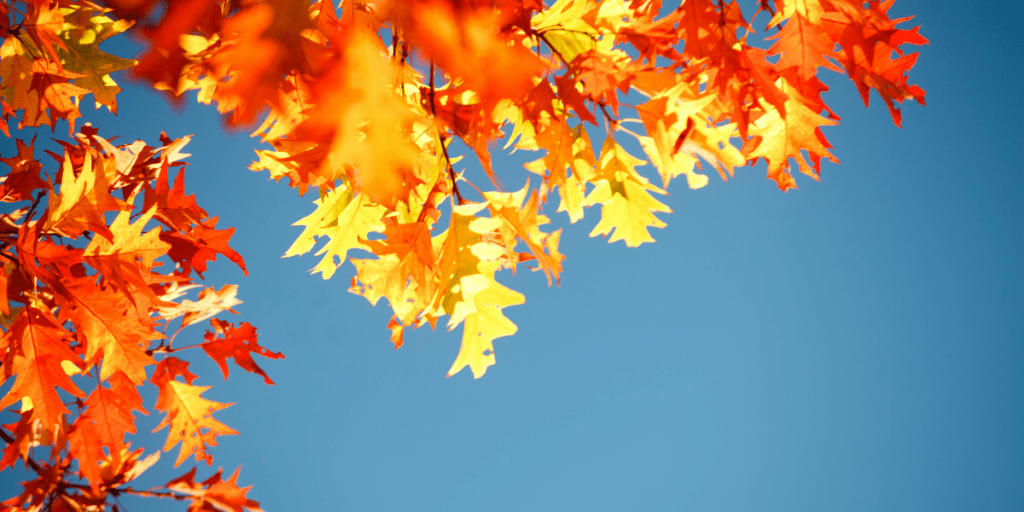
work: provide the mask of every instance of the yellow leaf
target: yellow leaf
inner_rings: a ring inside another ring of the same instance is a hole
[[[133,225],[130,221],[131,213],[126,211],[121,211],[109,227],[114,236],[111,242],[101,238],[94,238],[83,254],[84,258],[106,256],[132,258],[136,257],[142,260],[142,266],[151,268],[155,259],[166,253],[171,246],[159,239],[160,229],[156,227],[143,235],[142,230],[156,212],[155,206],[140,217]]]
[[[827,145],[820,131],[821,126],[834,125],[838,122],[823,117],[806,107],[802,102],[798,101],[796,91],[789,87],[784,79],[779,78],[780,88],[790,96],[785,103],[786,114],[784,118],[771,104],[763,103],[766,113],[756,120],[749,129],[750,136],[759,142],[746,155],[749,159],[764,158],[768,164],[768,178],[775,180],[780,189],[785,190],[796,187],[789,162],[791,157],[796,159],[801,172],[815,179],[819,179],[816,169],[822,157],[835,162],[835,158],[828,150],[831,146]],[[814,168],[808,163],[803,154],[802,150],[806,150],[811,158]]]
[[[159,385],[160,391],[156,408],[168,412],[163,420],[152,432],[156,432],[169,425],[170,429],[163,451],[169,451],[181,441],[181,447],[175,463],[175,468],[194,453],[197,461],[212,461],[212,456],[207,453],[207,446],[217,446],[216,436],[225,435],[237,435],[238,432],[212,417],[212,413],[234,405],[220,403],[202,398],[201,394],[211,386],[194,386],[174,380],[166,380]]]
[[[64,69],[83,75],[75,79],[75,84],[92,92],[97,106],[104,105],[113,113],[117,114],[116,95],[121,90],[110,76],[111,73],[135,66],[138,61],[118,57],[100,50],[99,45],[108,38],[121,33],[132,26],[134,22],[126,20],[114,20],[83,7],[67,15],[60,35],[66,46],[58,50]]]
[[[662,228],[666,224],[656,217],[653,212],[672,212],[667,206],[658,201],[651,195],[650,191],[664,193],[661,189],[649,184],[646,179],[636,173],[634,166],[645,163],[632,156],[610,137],[604,143],[600,161],[599,174],[600,178],[584,202],[584,206],[602,204],[602,219],[590,233],[591,237],[610,234],[609,243],[624,239],[628,247],[635,247],[645,242],[654,242],[647,228],[653,227]]]
[[[203,290],[198,297],[199,301],[184,300],[174,306],[158,308],[160,318],[168,321],[183,315],[181,327],[191,325],[210,318],[224,311],[230,311],[234,313],[233,306],[243,303],[237,297],[237,285],[224,285],[219,291],[212,287]],[[161,298],[168,300],[165,296]]]
[[[589,50],[596,49],[597,41],[600,36],[599,31],[582,19],[584,15],[597,7],[596,3],[591,0],[559,0],[549,8],[535,15],[531,20],[531,27],[544,38],[567,64],[571,62],[579,55]]]
[[[502,314],[502,308],[525,303],[525,299],[523,295],[502,285],[494,280],[494,273],[500,265],[496,262],[482,262],[477,265],[480,273],[462,278],[463,293],[467,301],[473,304],[473,311],[465,316],[465,323],[462,344],[456,359],[448,373],[449,378],[469,365],[475,379],[483,376],[489,366],[495,364],[495,357],[493,349],[493,340],[499,337],[513,335],[517,330],[517,326]]]
[[[776,14],[769,22],[768,28],[772,28],[780,23],[784,20],[792,17],[798,14],[812,23],[817,25],[821,23],[821,16],[825,12],[819,0],[783,0]]]
[[[112,235],[103,216],[104,212],[116,210],[130,210],[131,206],[111,196],[108,183],[100,161],[94,161],[92,152],[87,150],[80,173],[76,177],[73,170],[71,154],[66,155],[62,168],[60,193],[49,190],[50,213],[44,225],[44,230],[56,232],[70,238],[76,238],[86,231],[94,231],[111,241]]]
[[[346,260],[348,251],[354,249],[368,249],[362,241],[372,232],[380,232],[384,226],[380,220],[387,210],[380,205],[370,204],[365,193],[354,197],[351,188],[342,185],[325,194],[321,199],[315,202],[317,208],[313,213],[294,224],[305,226],[304,231],[286,252],[284,256],[288,257],[308,252],[320,237],[327,237],[331,240],[315,254],[319,255],[327,254],[311,272],[322,272],[323,279],[329,279],[340,265]]]
[[[458,306],[466,301],[462,287],[463,277],[479,273],[478,265],[481,261],[497,259],[503,252],[501,247],[483,242],[480,235],[494,230],[501,222],[496,219],[475,217],[475,214],[482,210],[486,204],[454,206],[449,229],[434,239],[440,240],[440,253],[438,258],[437,285],[430,307],[430,314],[437,316],[444,314],[452,315],[448,324],[451,329],[463,320],[467,310],[465,304]]]
[[[546,234],[540,230],[539,226],[550,222],[546,216],[538,214],[537,194],[534,190],[525,205],[523,204],[530,190],[528,182],[520,191],[511,193],[497,192],[484,192],[492,217],[501,220],[498,230],[505,244],[506,252],[511,268],[515,270],[515,263],[518,259],[514,252],[517,239],[524,241],[539,265],[546,273],[550,284],[552,279],[558,282],[561,269],[561,261],[565,258],[557,252],[558,231]]]

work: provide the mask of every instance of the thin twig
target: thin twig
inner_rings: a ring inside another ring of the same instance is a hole
[[[465,204],[465,201],[458,188],[457,180],[451,160],[447,150],[446,137],[442,135],[439,138],[443,155],[445,159],[447,169],[452,185],[452,190],[460,205]],[[432,116],[437,120],[436,106],[435,63],[432,57],[429,62],[429,100]]]
[[[442,152],[446,162],[446,166],[451,180],[453,192],[458,201],[459,206],[467,203],[462,196],[457,185],[457,180],[451,160],[447,150],[447,145],[444,138],[440,138]]]
[[[118,496],[122,494],[128,494],[145,497],[171,498],[180,502],[191,498],[188,495],[178,494],[173,491],[161,491],[137,490],[130,487],[125,488],[115,488],[110,490],[111,494],[115,496]]]

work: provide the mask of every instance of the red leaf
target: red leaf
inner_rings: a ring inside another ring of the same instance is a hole
[[[166,487],[175,491],[192,496],[192,503],[189,508],[190,511],[197,511],[214,510],[236,512],[243,512],[243,509],[255,512],[263,512],[259,507],[259,503],[246,497],[247,493],[252,487],[239,488],[236,481],[240,470],[238,467],[228,480],[221,479],[222,468],[215,474],[198,485],[195,481],[196,468],[192,468],[189,472],[168,482]]]
[[[248,323],[243,323],[237,328],[232,324],[212,317],[211,323],[217,334],[208,331],[204,336],[207,341],[201,345],[203,349],[220,367],[226,380],[229,374],[227,358],[234,358],[236,364],[245,370],[262,376],[267,384],[275,384],[253,360],[251,354],[255,353],[273,359],[283,359],[284,355],[270,351],[258,345],[255,327]]]
[[[61,429],[63,415],[70,413],[55,388],[59,387],[79,398],[84,398],[85,394],[72,382],[65,371],[63,362],[71,362],[72,368],[82,366],[82,361],[68,346],[67,340],[72,339],[73,335],[59,325],[49,312],[30,305],[20,312],[10,329],[0,340],[0,353],[7,352],[4,361],[4,377],[16,376],[15,384],[0,401],[0,410],[22,399],[24,408],[31,403],[32,419],[41,421],[44,429],[56,435]]]
[[[124,438],[126,434],[133,434],[137,431],[132,411],[137,411],[148,414],[142,405],[142,399],[137,390],[135,384],[119,371],[110,377],[111,389],[99,385],[85,401],[86,410],[77,419],[68,433],[71,454],[79,460],[79,470],[82,476],[87,479],[94,490],[98,491],[103,479],[100,462],[108,459],[104,449],[108,450],[115,466],[120,466],[122,450],[127,448]]]

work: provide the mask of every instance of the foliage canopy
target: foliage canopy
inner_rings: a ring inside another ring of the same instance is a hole
[[[517,331],[502,309],[525,302],[522,295],[495,280],[496,271],[526,263],[557,284],[564,258],[543,209],[550,200],[575,224],[591,206],[600,206],[600,220],[591,233],[634,246],[647,242],[669,208],[657,199],[673,179],[683,177],[691,190],[706,186],[710,170],[727,180],[737,168],[765,160],[769,177],[783,192],[796,187],[795,170],[817,181],[823,159],[837,162],[821,129],[840,120],[823,100],[822,68],[851,78],[866,105],[875,89],[899,127],[901,101],[924,103],[924,90],[906,81],[918,55],[903,48],[928,41],[887,14],[893,0],[760,0],[748,21],[734,0],[685,0],[674,9],[658,0],[420,0],[328,3],[304,0],[4,0],[0,5],[0,131],[16,140],[17,153],[0,159],[9,169],[0,182],[0,201],[13,206],[0,215],[0,347],[5,379],[14,378],[0,409],[20,404],[18,421],[0,428],[5,443],[0,470],[22,461],[36,474],[21,494],[3,502],[3,510],[119,510],[118,496],[129,494],[188,500],[190,510],[259,510],[233,476],[195,481],[196,468],[155,490],[134,490],[131,482],[160,458],[125,440],[136,431],[134,414],[159,410],[169,431],[164,451],[179,447],[175,467],[190,458],[211,463],[218,436],[238,433],[212,416],[229,405],[208,400],[179,352],[200,348],[229,376],[228,360],[274,384],[251,356],[284,357],[259,345],[255,328],[215,317],[239,304],[236,286],[202,288],[203,271],[219,254],[245,270],[244,259],[228,245],[234,228],[223,228],[185,192],[184,152],[189,137],[115,146],[88,123],[75,130],[84,96],[116,113],[119,88],[111,75],[124,69],[175,99],[192,90],[201,103],[215,102],[228,125],[249,126],[271,149],[258,149],[251,169],[320,195],[285,257],[316,251],[322,258],[313,270],[330,279],[347,259],[356,267],[350,290],[375,303],[385,298],[394,313],[389,325],[395,347],[402,346],[404,328],[432,325],[446,315],[449,329],[463,324],[462,345],[449,376],[468,367],[477,379],[494,363],[493,340]],[[532,178],[521,190],[507,190],[493,164],[494,141],[505,138],[505,149],[540,152],[525,168]],[[25,130],[46,125],[55,130],[62,119],[70,126],[63,154],[48,152],[60,170],[45,173]],[[129,33],[147,44],[136,60],[100,50],[102,41]],[[474,183],[460,170],[458,148],[466,148],[482,165],[487,183]],[[210,322],[198,344],[175,343],[185,327]],[[146,408],[138,388],[151,383],[159,391],[155,405]],[[751,23],[761,15],[767,37],[759,37]],[[645,161],[625,148],[632,140],[644,152]],[[372,258],[350,258],[351,250],[366,250]],[[640,172],[650,162],[657,184]]]

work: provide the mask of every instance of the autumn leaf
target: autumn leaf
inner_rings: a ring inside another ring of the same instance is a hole
[[[316,202],[317,210],[295,224],[305,226],[303,232],[286,252],[285,257],[306,253],[311,250],[318,238],[326,237],[330,241],[316,253],[317,256],[325,255],[312,272],[322,272],[324,279],[330,278],[336,270],[346,259],[349,250],[368,248],[363,241],[372,232],[380,231],[384,227],[380,220],[385,208],[370,203],[366,194],[354,195],[351,188],[343,186],[326,193]]]
[[[436,266],[429,229],[424,223],[385,226],[385,239],[365,242],[367,248],[377,255],[377,259],[352,259],[357,271],[350,291],[363,296],[374,305],[381,298],[387,298],[397,317],[392,321],[399,323],[390,327],[396,329],[398,325],[414,325],[426,306],[425,294],[434,286],[433,273]]]
[[[34,139],[29,145],[20,139],[16,141],[17,151],[16,156],[0,158],[0,162],[6,164],[10,169],[9,173],[0,178],[0,202],[9,203],[31,200],[33,191],[48,186],[40,177],[41,164],[35,160],[33,155]]]
[[[493,106],[499,98],[519,98],[533,85],[533,78],[543,72],[547,64],[521,45],[510,45],[505,37],[495,29],[500,26],[500,14],[488,9],[474,9],[468,4],[451,4],[447,2],[432,2],[412,3],[391,1],[386,3],[386,15],[396,20],[396,24],[409,32],[409,36],[432,58],[465,82],[481,96],[483,104]]]
[[[64,45],[58,52],[63,68],[79,75],[75,80],[75,85],[88,90],[93,93],[97,106],[104,105],[113,113],[117,113],[116,95],[121,90],[110,75],[115,72],[131,68],[138,62],[113,55],[99,49],[99,44],[111,37],[121,33],[132,26],[133,22],[121,19],[115,21],[104,15],[82,7],[65,17],[66,29],[60,35]]]
[[[549,223],[547,217],[536,214],[539,207],[536,191],[531,194],[528,183],[523,189],[514,193],[502,193],[494,192],[484,193],[492,216],[502,221],[498,228],[506,248],[506,256],[511,262],[516,259],[512,253],[518,239],[525,242],[531,253],[543,271],[547,274],[549,282],[553,279],[557,282],[562,268],[561,261],[565,258],[558,251],[558,242],[560,238],[560,231],[545,233],[540,230],[539,226]],[[525,197],[530,192],[528,201]]]
[[[148,414],[142,406],[142,400],[133,382],[121,373],[117,373],[110,378],[111,388],[98,386],[84,402],[86,409],[73,424],[67,435],[71,453],[79,459],[79,472],[88,480],[94,491],[98,491],[101,484],[104,480],[100,463],[107,460],[107,451],[114,459],[116,464],[120,463],[122,450],[126,449],[125,434],[135,434],[136,430],[133,410]]]
[[[219,291],[212,287],[201,291],[198,296],[198,301],[184,300],[174,306],[158,308],[161,318],[167,321],[183,316],[181,326],[185,327],[210,318],[223,311],[227,311],[238,314],[231,308],[242,303],[237,297],[237,285],[224,285]],[[166,295],[161,299],[168,302],[178,296]],[[189,288],[179,288],[175,292],[185,293]]]
[[[95,237],[83,253],[83,260],[101,272],[105,278],[132,297],[144,297],[155,303],[158,299],[150,288],[151,281],[148,276],[155,260],[168,252],[171,246],[160,239],[160,230],[156,228],[142,234],[144,227],[154,215],[156,209],[149,209],[134,224],[130,222],[130,212],[120,212],[110,226],[110,230],[113,235],[112,242],[100,237]]]
[[[252,352],[273,359],[281,359],[285,357],[281,354],[270,351],[258,344],[255,327],[248,323],[244,323],[237,327],[232,324],[213,318],[210,323],[216,333],[207,331],[204,336],[205,342],[201,345],[203,349],[219,366],[226,380],[229,374],[226,358],[233,358],[238,366],[245,370],[262,376],[267,384],[275,384],[266,374],[252,359]]]
[[[780,189],[784,191],[797,186],[790,170],[789,159],[793,158],[797,161],[800,171],[817,180],[822,157],[836,161],[828,150],[830,146],[824,140],[819,127],[838,124],[815,113],[796,100],[791,99],[786,102],[787,114],[784,118],[777,110],[768,105],[766,114],[756,120],[751,128],[750,133],[754,138],[753,149],[748,150],[746,156],[753,159],[764,158],[768,163],[768,177],[776,182]],[[802,153],[805,149],[811,158],[810,164]]]
[[[595,48],[600,35],[597,28],[588,23],[586,14],[592,12],[598,7],[597,2],[591,1],[558,0],[550,7],[534,15],[531,20],[531,27],[547,41],[565,65],[574,61],[577,56]]]
[[[81,116],[76,102],[90,90],[72,84],[71,79],[80,78],[81,74],[64,69],[59,62],[33,57],[33,50],[17,38],[8,37],[0,48],[0,83],[3,87],[0,91],[0,95],[12,111],[24,111],[19,127],[32,127],[45,125],[54,126],[58,119],[67,119],[72,129],[76,119]],[[5,119],[11,116],[10,112],[3,113]]]
[[[31,448],[38,445],[52,444],[53,437],[51,433],[44,428],[41,421],[33,419],[32,409],[22,412],[15,412],[19,415],[19,419],[16,423],[7,424],[2,426],[13,433],[14,442],[8,444],[3,450],[4,454],[0,464],[0,471],[13,466],[18,459],[26,460],[29,456]]]
[[[68,378],[68,371],[77,371],[82,364],[81,360],[68,346],[66,340],[71,338],[72,334],[65,330],[48,311],[30,306],[21,311],[10,328],[0,340],[0,353],[4,353],[4,377],[17,376],[14,385],[0,400],[0,410],[20,400],[24,409],[32,409],[32,419],[40,421],[44,429],[55,435],[61,430],[62,416],[70,413],[56,389],[60,388],[78,398],[85,398],[85,394]]]
[[[795,13],[783,15],[785,11],[780,11],[773,20],[787,18],[789,19],[781,28],[776,41],[771,48],[771,54],[780,56],[777,66],[779,69],[796,68],[801,79],[808,80],[817,76],[818,69],[822,67],[835,71],[841,71],[828,57],[832,55],[833,43],[820,25],[821,7],[819,3],[812,11],[817,13],[817,21],[810,19],[805,15]],[[787,2],[787,6],[793,5]]]
[[[81,167],[81,171],[76,177],[70,157],[66,155],[62,169],[60,194],[50,191],[49,195],[50,213],[45,224],[44,229],[56,232],[70,238],[76,238],[86,231],[94,231],[112,242],[113,236],[104,219],[104,214],[109,211],[129,210],[129,206],[111,196],[108,182],[101,162],[94,160],[91,153],[86,153],[84,162]]]
[[[193,270],[201,276],[207,269],[207,262],[216,260],[217,254],[221,254],[240,267],[244,274],[248,274],[243,258],[233,249],[229,245],[230,238],[234,235],[234,228],[216,229],[219,218],[213,217],[183,229],[178,233],[171,231],[164,231],[159,234],[160,240],[170,246],[166,254],[174,261],[180,264],[189,272]]]
[[[221,476],[221,469],[214,475],[200,483],[195,482],[196,469],[192,468],[189,472],[168,482],[166,488],[191,496],[191,504],[188,510],[214,510],[236,512],[242,512],[246,510],[253,512],[263,512],[259,507],[259,503],[246,497],[247,493],[252,487],[239,488],[236,483],[240,468],[235,471],[229,479],[223,480]]]
[[[100,379],[105,380],[119,370],[137,386],[147,380],[145,367],[157,363],[147,352],[151,340],[164,337],[155,331],[149,318],[141,316],[125,294],[104,290],[96,286],[94,278],[87,277],[69,284],[68,290],[72,295],[69,314],[83,337],[86,349],[85,356],[87,364],[98,364],[102,358]]]
[[[688,90],[686,83],[682,83],[654,97],[637,108],[649,136],[641,141],[642,145],[661,175],[664,186],[667,187],[672,178],[685,174],[689,188],[696,189],[704,187],[708,182],[708,177],[693,170],[697,163],[696,154],[713,155],[708,159],[713,163],[727,166],[730,172],[733,167],[745,164],[745,159],[730,144],[725,145],[734,151],[722,156],[727,160],[723,162],[704,146],[695,152],[685,149],[687,140],[693,141],[697,126],[706,124],[707,115],[701,112],[715,99],[713,95],[696,96],[693,90]],[[715,144],[711,150],[720,150]],[[677,144],[680,138],[684,139],[682,144]]]
[[[194,195],[186,196],[184,186],[185,172],[177,172],[173,186],[169,185],[169,170],[162,168],[154,187],[145,186],[143,209],[147,211],[156,206],[156,213],[155,218],[172,230],[177,231],[188,230],[191,225],[200,223],[209,217],[207,212],[197,205]],[[179,149],[190,141],[191,137],[185,137],[173,142]],[[167,158],[169,163],[173,159]]]
[[[546,182],[552,187],[558,187],[560,202],[557,212],[565,211],[568,215],[570,222],[574,223],[583,217],[584,213],[583,203],[586,190],[585,183],[594,178],[594,173],[597,163],[589,136],[582,125],[572,129],[562,131],[559,123],[550,128],[541,130],[536,139],[541,146],[548,151],[548,155],[541,159],[523,164],[527,169],[546,178]]]
[[[635,171],[635,167],[645,162],[635,158],[612,139],[606,139],[601,155],[597,187],[588,194],[583,204],[587,206],[597,204],[602,204],[602,219],[593,229],[589,236],[610,235],[609,243],[624,239],[627,246],[634,247],[646,242],[654,242],[648,230],[652,227],[661,228],[666,224],[655,216],[654,212],[670,212],[671,210],[652,196],[651,191],[663,193]]]
[[[483,261],[496,260],[503,252],[502,248],[496,245],[486,243],[481,235],[491,232],[497,227],[500,221],[493,219],[476,217],[475,214],[483,209],[486,204],[454,206],[448,229],[436,237],[434,243],[435,247],[440,246],[436,271],[437,281],[429,309],[438,313],[451,315],[448,325],[453,328],[461,322],[472,308],[463,292],[462,279],[480,273],[479,264]]]
[[[204,461],[210,464],[213,458],[208,450],[208,446],[217,446],[216,436],[239,434],[238,432],[213,418],[212,414],[234,404],[224,404],[202,398],[201,394],[211,388],[183,383],[174,379],[172,374],[163,372],[158,368],[151,381],[160,391],[155,408],[167,413],[161,422],[152,432],[156,432],[169,425],[170,429],[163,451],[168,451],[181,442],[181,447],[174,466],[177,467],[191,455],[195,456],[196,461]],[[162,366],[177,358],[169,357],[158,364]]]
[[[464,329],[461,347],[455,361],[447,373],[449,377],[469,366],[475,379],[483,376],[489,366],[495,364],[493,340],[499,337],[514,335],[518,328],[501,312],[504,307],[522,304],[526,301],[523,295],[494,281],[494,271],[500,266],[495,262],[480,262],[477,268],[479,272],[462,278],[459,283],[464,300],[459,305],[469,305],[464,313]]]

